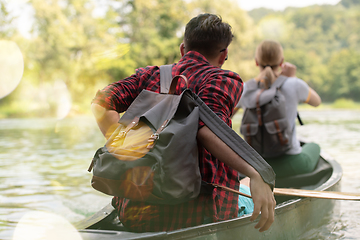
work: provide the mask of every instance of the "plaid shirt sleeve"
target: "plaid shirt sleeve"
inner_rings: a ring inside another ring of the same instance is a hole
[[[153,65],[152,67],[142,68],[137,69],[136,73],[122,80],[110,84],[103,89],[98,91],[95,97],[92,101],[92,103],[95,103],[103,107],[108,110],[114,110],[120,113],[126,111],[129,106],[138,95],[142,89],[147,89],[151,91],[159,91],[159,82],[155,80],[158,75],[153,73],[159,68]]]

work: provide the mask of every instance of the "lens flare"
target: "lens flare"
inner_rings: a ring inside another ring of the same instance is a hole
[[[23,75],[24,67],[24,62],[23,57],[21,51],[16,43],[12,41],[4,40],[0,40],[0,99],[10,94],[17,86],[21,80]]]
[[[147,166],[138,166],[133,168],[126,171],[122,184],[119,186],[119,190],[123,193],[120,195],[130,199],[141,201],[145,201],[149,197],[152,192],[154,185],[153,176],[154,178],[154,171],[152,171],[151,167]]]
[[[15,229],[13,236],[13,240],[37,240],[44,239],[61,240],[68,239],[77,240],[81,240],[82,238],[73,225],[69,221],[62,217],[52,213],[48,213],[40,211],[32,211],[25,214],[19,221]]]
[[[51,100],[55,102],[56,108],[56,115],[57,119],[62,119],[66,117],[70,111],[72,106],[71,96],[69,91],[65,82],[61,80],[56,80],[53,86],[53,93],[52,98]]]
[[[147,147],[149,139],[153,133],[149,126],[144,123],[140,121],[136,127],[132,129],[123,136],[123,129],[118,129],[113,133],[118,135],[116,136],[112,136],[112,141],[108,142],[107,145],[108,150],[116,156],[119,160],[128,161],[133,161],[142,157],[150,151]]]

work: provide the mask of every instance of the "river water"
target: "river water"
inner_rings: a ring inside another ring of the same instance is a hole
[[[90,185],[91,173],[86,172],[95,150],[104,144],[104,139],[97,128],[96,124],[92,117],[78,117],[76,118],[59,120],[53,119],[0,119],[0,239],[21,239],[19,233],[24,228],[24,218],[29,219],[29,215],[33,214],[33,220],[42,216],[53,216],[69,223],[74,223],[92,214],[110,202],[111,198],[92,189]],[[300,112],[304,125],[297,128],[298,134],[309,140],[319,143],[323,150],[334,157],[341,165],[343,169],[343,177],[341,183],[341,189],[345,192],[360,192],[360,162],[357,157],[360,150],[360,111],[336,110],[320,110],[314,111],[304,110]],[[346,201],[337,201],[335,211],[315,227],[302,235],[303,239],[358,239],[360,228],[360,202]],[[238,114],[234,119],[234,130],[238,131],[237,127],[242,115]],[[22,239],[37,239],[28,237]],[[49,215],[40,215],[44,213]]]

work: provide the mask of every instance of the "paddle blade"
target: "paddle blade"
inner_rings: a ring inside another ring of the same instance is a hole
[[[360,193],[346,193],[342,192],[322,191],[311,190],[297,189],[277,188],[274,188],[274,195],[281,196],[295,196],[299,197],[318,198],[325,199],[346,200],[350,200],[359,201],[360,199]]]

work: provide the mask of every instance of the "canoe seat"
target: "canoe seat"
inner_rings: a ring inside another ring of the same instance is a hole
[[[330,164],[326,162],[321,158],[320,158],[316,167],[314,171],[310,173],[296,175],[288,177],[280,178],[276,178],[276,187],[281,188],[294,188],[313,189],[325,182],[331,175],[332,173],[332,168]]]
[[[333,170],[330,164],[320,157],[317,165],[314,171],[310,173],[296,175],[288,177],[280,178],[276,178],[276,188],[288,188],[307,189],[312,190],[318,187],[327,181],[331,175]],[[277,204],[288,200],[294,198],[290,196],[276,196],[276,200]]]

